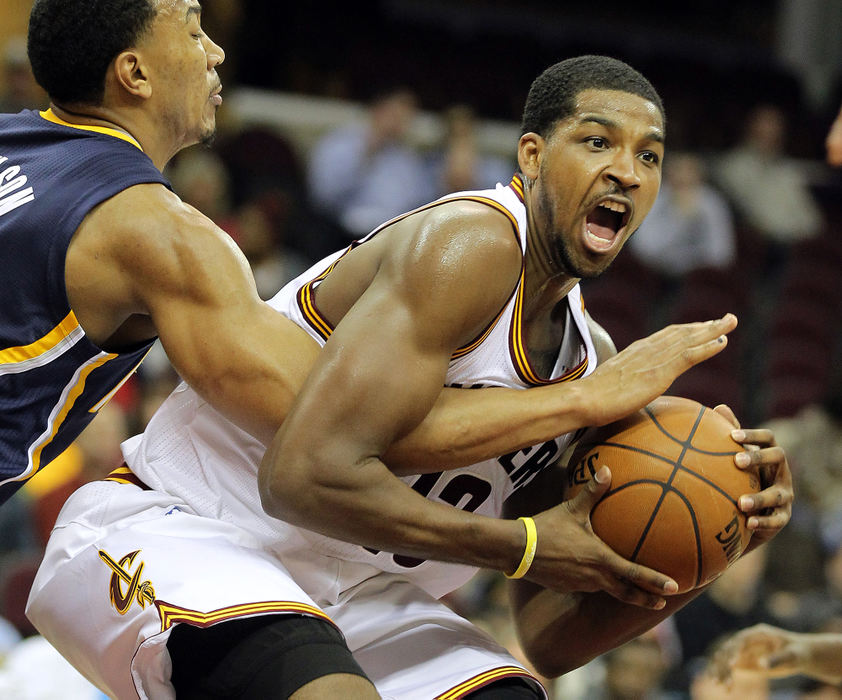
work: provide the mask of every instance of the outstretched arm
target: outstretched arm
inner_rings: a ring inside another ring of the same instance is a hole
[[[721,319],[703,323],[670,326],[632,344],[618,354],[609,335],[589,317],[589,325],[600,361],[596,371],[584,379],[523,390],[499,388],[480,390],[444,389],[421,424],[389,448],[383,459],[396,474],[412,474],[462,467],[545,442],[582,427],[603,425],[620,419],[645,405],[665,391],[679,374],[725,348],[725,335],[736,327],[737,319],[729,313]]]
[[[122,347],[157,334],[180,375],[220,412],[269,445],[321,350],[308,334],[258,298],[248,263],[227,235],[204,216],[159,185],[139,185],[122,192],[93,211],[75,235],[68,252],[66,275],[71,304],[88,336],[103,348]],[[414,431],[394,444],[386,454],[386,462],[399,474],[413,474],[464,466],[549,440],[587,421],[588,396],[572,385],[541,387],[529,393],[512,389],[474,390],[442,389],[428,416]],[[126,328],[145,316],[153,322],[144,332],[125,335]]]

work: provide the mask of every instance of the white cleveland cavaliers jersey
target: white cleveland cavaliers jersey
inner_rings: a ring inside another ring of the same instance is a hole
[[[370,565],[372,575],[379,570],[402,574],[437,598],[463,585],[476,571],[473,567],[429,561],[365,548],[296,528],[263,513],[257,487],[257,470],[263,451],[261,444],[226,420],[184,384],[168,398],[150,422],[145,433],[124,443],[124,452],[129,468],[150,487],[176,495],[198,514],[234,522],[254,534],[256,546],[300,560],[303,551],[360,564],[352,568],[358,579]],[[446,377],[447,386],[523,388],[578,379],[591,373],[596,365],[596,355],[588,329],[578,285],[569,293],[565,333],[551,377],[540,377],[529,363],[522,324],[523,277],[495,321],[473,343],[454,351]],[[460,469],[404,478],[405,482],[425,497],[486,516],[500,517],[505,499],[555,462],[574,437],[571,432],[546,443]],[[347,251],[342,251],[327,257],[284,287],[269,303],[308,332],[322,345],[333,329],[320,314],[314,295],[319,283]],[[427,208],[458,199],[482,202],[508,216],[523,251],[526,246],[526,215],[520,178],[516,177],[508,186],[498,185],[497,189],[453,194],[422,207]],[[383,225],[356,245],[360,245],[396,220]]]

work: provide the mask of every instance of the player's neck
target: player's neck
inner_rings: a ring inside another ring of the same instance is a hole
[[[109,119],[104,110],[97,107],[93,107],[72,105],[60,105],[52,101],[50,107],[54,114],[61,119],[71,124],[86,126],[94,126],[112,129],[133,137],[133,136],[115,120]]]
[[[149,156],[158,169],[162,171],[173,154],[163,148],[156,150],[157,140],[145,137],[151,130],[143,127],[143,122],[132,118],[131,114],[106,107],[91,105],[69,104],[58,104],[51,101],[50,108],[59,119],[73,125],[99,127],[113,130],[129,137],[140,146],[141,150]]]

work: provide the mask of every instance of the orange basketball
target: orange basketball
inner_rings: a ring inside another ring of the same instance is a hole
[[[640,412],[600,430],[577,447],[569,463],[567,498],[571,497],[605,464],[613,475],[610,488],[592,510],[591,521],[596,534],[621,556],[674,577],[682,593],[712,581],[742,554],[750,538],[745,517],[735,503],[740,495],[758,492],[761,483],[755,471],[737,469],[733,456],[743,448],[730,437],[733,427],[727,419],[695,401],[676,397],[661,397]]]

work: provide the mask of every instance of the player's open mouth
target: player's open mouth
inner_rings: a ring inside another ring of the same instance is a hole
[[[587,215],[585,221],[585,242],[588,248],[596,252],[605,252],[611,249],[619,234],[628,223],[631,213],[631,206],[625,202],[612,199],[607,199],[598,203]]]

